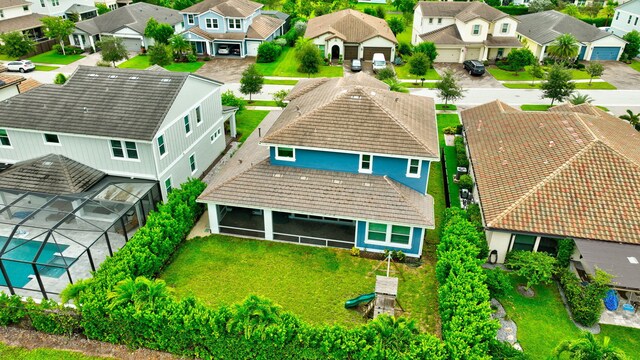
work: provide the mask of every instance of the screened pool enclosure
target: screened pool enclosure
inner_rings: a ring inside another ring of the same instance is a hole
[[[69,284],[91,276],[91,272],[97,269],[101,263],[124,245],[140,226],[144,225],[147,215],[155,208],[161,197],[158,185],[155,181],[137,180],[102,175],[97,181],[93,181],[89,189],[78,193],[66,194],[51,194],[41,191],[26,191],[22,189],[3,189],[0,181],[0,289],[8,293],[39,298],[58,298],[61,291]]]

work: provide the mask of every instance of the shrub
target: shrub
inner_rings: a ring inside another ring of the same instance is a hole
[[[351,255],[356,257],[360,255],[360,249],[354,246],[350,249],[350,253]]]
[[[285,108],[287,104],[283,100],[288,96],[289,92],[288,90],[283,90],[276,91],[273,95],[273,99],[279,107],[284,108]]]
[[[110,62],[102,60],[99,60],[96,64],[96,66],[101,67],[111,67],[112,64]]]
[[[456,151],[456,156],[457,162],[459,167],[468,167],[469,165],[469,161],[467,157],[466,149],[464,141],[465,140],[461,137],[456,137],[454,141],[454,143]]]
[[[452,127],[446,127],[443,129],[443,133],[449,135],[455,135],[456,133],[457,128],[454,126],[450,126]]]
[[[389,67],[386,67],[378,72],[376,76],[377,79],[382,81],[390,79],[395,79],[396,75],[393,69]]]
[[[194,54],[187,54],[186,57],[187,62],[189,63],[193,63],[197,61],[197,56]]]
[[[475,203],[471,204],[469,204],[466,209],[469,219],[473,224],[477,226],[482,227],[482,217],[479,205]]]
[[[612,276],[599,269],[596,270],[595,278],[585,286],[582,285],[580,279],[572,272],[568,269],[563,269],[560,273],[560,283],[563,288],[565,295],[575,321],[586,326],[591,326],[599,321],[603,308],[603,300],[609,288],[608,284],[612,281]]]
[[[556,262],[555,258],[544,252],[517,251],[513,251],[508,254],[506,265],[509,269],[514,269],[516,274],[527,279],[526,288],[528,289],[536,285],[543,283],[549,283],[552,279]]]
[[[74,55],[81,54],[85,51],[83,49],[75,46],[65,46],[64,48],[66,55]],[[52,48],[56,53],[61,55],[63,54],[62,47],[61,45],[57,44],[56,44],[52,46]]]
[[[575,244],[573,239],[559,239],[558,242],[558,250],[557,257],[558,267],[565,268],[569,267],[570,261],[575,248]]]
[[[229,106],[237,107],[239,111],[241,111],[245,109],[246,104],[245,100],[239,97],[235,96],[235,95],[232,90],[228,90],[221,94],[222,104],[222,105]]]
[[[25,304],[25,308],[32,325],[36,330],[52,334],[69,336],[76,332],[81,328],[80,316],[74,309],[63,306],[52,300],[42,300],[38,306],[30,297]]]
[[[286,39],[280,37],[276,39],[273,42],[277,45],[281,47],[283,47],[287,45],[287,43]]]
[[[528,13],[528,7],[524,6],[518,6],[512,5],[510,6],[497,6],[496,9],[513,16],[523,15]]]
[[[461,189],[463,189],[472,190],[473,188],[474,183],[470,175],[466,174],[465,174],[461,176],[458,184]]]
[[[297,40],[299,36],[294,28],[291,28],[283,37],[286,41],[288,46],[292,47],[296,45]]]
[[[54,81],[55,84],[61,85],[65,83],[66,83],[67,79],[65,75],[61,73],[58,73],[55,78]]]
[[[210,61],[211,59],[211,57],[209,56],[205,56],[203,59],[203,61]]]
[[[403,41],[398,44],[397,54],[398,53],[402,56],[411,56],[412,54],[412,47],[410,43],[406,42]]]
[[[26,311],[23,303],[21,300],[20,296],[14,295],[8,295],[4,292],[0,292],[0,326],[5,326],[18,323],[26,316]]]
[[[273,42],[263,42],[258,48],[257,63],[268,63],[276,61],[282,50],[282,47]]]
[[[493,269],[485,269],[486,278],[485,282],[492,298],[501,298],[505,296],[512,290],[512,286],[507,272],[500,268],[495,268]]]
[[[523,352],[516,349],[508,343],[497,340],[493,340],[489,345],[489,355],[494,359],[524,360],[531,359],[528,355]]]

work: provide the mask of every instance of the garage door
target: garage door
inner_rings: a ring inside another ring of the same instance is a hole
[[[468,48],[466,49],[465,60],[477,60],[481,57],[480,56],[482,49],[480,48]]]
[[[435,60],[435,62],[441,62],[458,63],[459,61],[460,53],[460,49],[437,49],[438,54]]]
[[[258,48],[260,44],[260,42],[247,42],[247,56],[257,56],[258,52]]]
[[[373,58],[373,54],[377,53],[381,53],[384,54],[385,58],[386,61],[390,61],[391,57],[391,48],[387,47],[364,47],[364,51],[363,58],[366,61],[371,61]]]
[[[345,44],[344,51],[344,60],[358,59],[358,46],[346,46]]]
[[[594,47],[591,56],[590,60],[617,60],[618,52],[619,54],[620,48],[618,47]]]
[[[125,46],[129,51],[140,51],[142,42],[140,39],[124,38],[122,38]]]

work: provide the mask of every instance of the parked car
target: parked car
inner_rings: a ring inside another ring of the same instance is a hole
[[[375,53],[373,56],[373,69],[374,73],[377,73],[378,71],[386,68],[386,61],[383,53]]]
[[[351,62],[351,67],[350,67],[352,72],[358,72],[362,70],[362,64],[360,60],[358,59],[353,59]]]
[[[31,61],[27,60],[21,60],[17,61],[13,61],[9,62],[6,66],[8,71],[18,71],[22,73],[23,73],[35,70],[35,66]]]
[[[476,75],[480,76],[484,74],[485,72],[485,68],[483,63],[479,61],[475,60],[467,60],[463,62],[463,66],[465,70],[469,72],[470,75]]]
[[[226,55],[230,54],[230,49],[229,45],[228,45],[223,44],[218,46],[218,54],[222,55]]]

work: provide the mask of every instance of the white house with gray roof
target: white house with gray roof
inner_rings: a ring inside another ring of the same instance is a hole
[[[67,18],[70,14],[77,13],[80,20],[88,19],[97,16],[97,9],[94,0],[28,0],[31,4],[31,10],[35,13],[47,16],[57,16]]]
[[[578,60],[618,60],[624,49],[626,42],[614,34],[607,32],[573,17],[554,10],[518,16],[517,36],[534,54],[539,60],[543,60],[547,55],[547,48],[562,34],[572,34],[580,44]]]
[[[169,191],[191,177],[199,177],[226,148],[226,139],[235,136],[235,108],[224,108],[221,103],[220,82],[188,73],[146,71],[80,66],[64,86],[45,85],[23,94],[17,95],[0,103],[0,162],[12,164],[52,153],[59,154],[113,176],[159,181],[164,200]],[[228,121],[229,134],[225,134],[225,125]]]
[[[608,31],[620,37],[633,30],[640,31],[640,0],[632,0],[617,7],[610,27]]]

